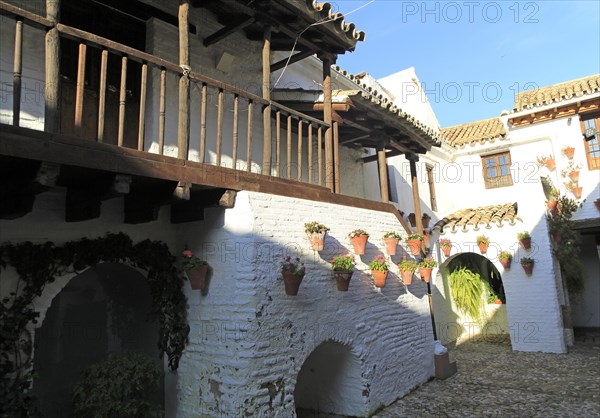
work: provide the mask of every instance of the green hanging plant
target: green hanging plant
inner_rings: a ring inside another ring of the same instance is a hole
[[[449,278],[452,297],[458,309],[472,318],[479,321],[485,316],[484,312],[483,295],[484,290],[489,288],[489,284],[481,279],[479,274],[474,272],[464,267],[462,267],[450,273]]]
[[[68,242],[59,247],[50,241],[39,245],[28,242],[15,244],[8,242],[0,245],[0,268],[14,267],[19,277],[18,289],[2,299],[0,306],[0,368],[3,377],[0,381],[0,416],[29,416],[33,409],[33,398],[29,391],[33,378],[32,364],[32,339],[27,329],[30,323],[35,324],[40,314],[34,310],[33,301],[42,294],[46,284],[67,273],[79,273],[102,262],[128,264],[146,271],[154,310],[159,323],[158,349],[167,355],[170,370],[176,370],[188,340],[189,328],[187,320],[187,300],[182,290],[183,278],[176,266],[176,257],[171,254],[164,242],[147,240],[134,244],[127,235],[120,233],[94,239],[84,239]]]

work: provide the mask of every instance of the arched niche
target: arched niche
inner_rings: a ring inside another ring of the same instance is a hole
[[[70,416],[71,391],[79,379],[82,371],[91,365],[105,359],[110,354],[120,354],[132,351],[141,352],[156,360],[161,369],[163,365],[156,343],[158,324],[152,316],[152,300],[146,278],[138,271],[123,264],[102,263],[72,278],[53,299],[41,326],[35,331],[34,364],[35,375],[33,388],[42,416]],[[163,381],[156,396],[163,402]]]
[[[333,341],[326,341],[319,345],[307,358],[299,371],[294,393],[296,411],[299,418],[305,417],[324,416],[331,414],[347,416],[363,416],[366,412],[366,399],[363,393],[365,389],[361,375],[361,363],[357,356],[353,353],[350,347]]]

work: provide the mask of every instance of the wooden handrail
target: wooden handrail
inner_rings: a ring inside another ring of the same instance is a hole
[[[0,1],[0,14],[5,16],[12,17],[18,17],[22,18],[25,22],[33,26],[44,29],[54,27],[54,23],[52,21],[41,16],[18,7],[14,6],[3,1]]]
[[[292,115],[305,121],[313,123],[323,127],[329,127],[330,124],[323,121],[307,115],[285,106],[274,101],[271,101],[271,105],[276,108],[288,114]]]

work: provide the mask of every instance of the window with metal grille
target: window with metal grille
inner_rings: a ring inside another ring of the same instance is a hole
[[[588,166],[588,170],[596,170],[600,169],[600,144],[599,140],[600,132],[600,114],[596,114],[589,115],[581,115],[581,128],[584,138],[584,144]]]
[[[492,155],[482,156],[483,174],[485,185],[486,189],[510,186],[513,184],[510,168],[511,162],[510,153],[509,151]]]

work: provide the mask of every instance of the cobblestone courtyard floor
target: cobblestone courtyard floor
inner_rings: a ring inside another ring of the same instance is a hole
[[[600,338],[592,337],[577,340],[575,346],[570,348],[568,354],[556,354],[513,352],[507,340],[486,341],[471,341],[450,349],[450,357],[458,362],[458,373],[445,381],[433,380],[421,386],[400,400],[373,416],[379,418],[420,417],[593,417],[600,417]]]

